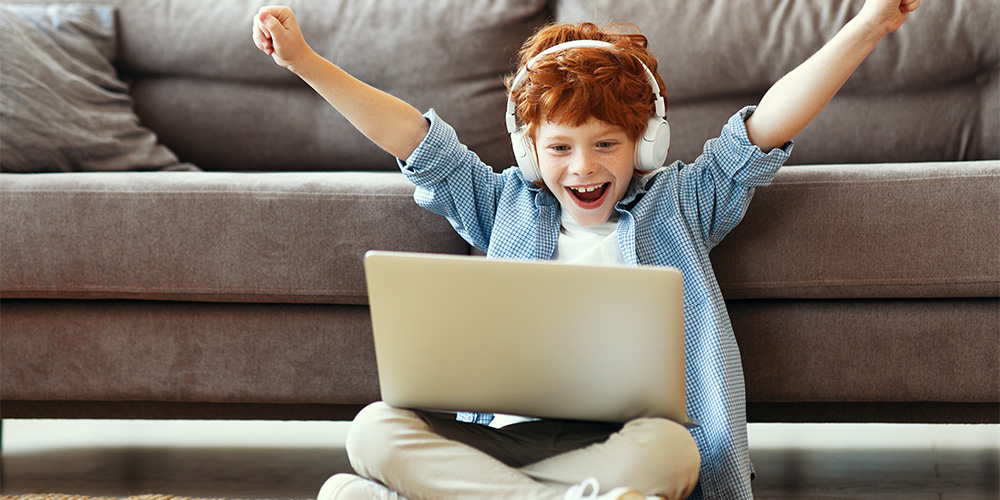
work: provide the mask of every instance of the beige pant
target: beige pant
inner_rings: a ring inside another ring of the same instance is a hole
[[[455,421],[453,415],[441,415],[394,408],[382,403],[373,403],[361,411],[354,420],[347,437],[347,452],[357,474],[382,483],[412,500],[457,498],[482,499],[561,499],[568,487],[591,477],[597,478],[603,492],[622,485],[669,499],[683,499],[691,492],[697,482],[700,458],[694,439],[683,426],[665,419],[636,419],[624,425],[544,420],[514,424],[500,429]]]

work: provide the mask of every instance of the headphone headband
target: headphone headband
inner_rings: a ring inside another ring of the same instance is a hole
[[[518,127],[516,121],[516,103],[512,100],[513,92],[523,86],[526,79],[528,70],[542,57],[558,52],[579,48],[614,48],[613,44],[604,41],[587,39],[564,42],[548,48],[531,58],[517,73],[511,84],[511,89],[507,105],[507,117],[506,122],[508,133],[514,132]],[[660,93],[658,84],[652,71],[636,56],[637,60],[643,68],[645,73],[647,82],[654,94],[655,115],[665,119],[665,102]]]
[[[578,48],[613,48],[613,44],[597,40],[575,40],[556,45],[544,50],[530,59],[518,72],[512,81],[507,103],[505,119],[507,130],[510,135],[515,159],[526,181],[536,181],[542,178],[539,169],[532,139],[527,135],[527,126],[517,124],[516,104],[513,98],[514,92],[522,87],[527,77],[527,72],[540,58],[556,52]],[[651,117],[642,135],[636,142],[634,153],[635,165],[642,170],[651,171],[663,165],[669,150],[670,138],[670,128],[665,118],[666,107],[654,74],[637,56],[636,58],[645,71],[647,82],[652,90],[654,97],[655,114]]]

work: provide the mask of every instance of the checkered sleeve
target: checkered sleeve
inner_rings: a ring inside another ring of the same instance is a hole
[[[780,147],[766,153],[750,142],[744,122],[756,108],[750,105],[731,117],[718,138],[707,141],[702,154],[693,164],[683,168],[681,172],[682,208],[690,226],[699,230],[708,248],[714,247],[742,218],[753,194],[754,187],[768,186],[777,172],[787,159],[793,146],[791,141]]]
[[[445,217],[462,237],[473,246],[483,249],[488,248],[497,209],[498,199],[503,189],[503,178],[460,142],[454,129],[445,122],[431,109],[424,115],[430,124],[428,134],[406,161],[398,160],[400,169],[416,187],[414,198],[418,205]]]

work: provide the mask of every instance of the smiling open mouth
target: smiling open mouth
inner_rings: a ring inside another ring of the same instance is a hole
[[[567,187],[567,189],[572,196],[579,202],[584,205],[588,205],[600,201],[605,194],[610,184],[611,183],[603,183],[605,184],[576,187]]]

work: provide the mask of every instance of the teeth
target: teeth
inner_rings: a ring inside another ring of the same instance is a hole
[[[594,186],[582,187],[570,187],[570,189],[576,190],[576,191],[584,193],[592,192],[598,189],[604,185],[592,185]]]

